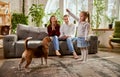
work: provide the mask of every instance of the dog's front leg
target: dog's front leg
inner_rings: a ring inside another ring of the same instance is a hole
[[[47,64],[47,58],[45,58],[46,66]]]
[[[25,60],[25,58],[22,58],[19,64],[18,69],[21,70],[21,66],[22,64]]]
[[[41,57],[41,65],[43,65],[43,57]]]

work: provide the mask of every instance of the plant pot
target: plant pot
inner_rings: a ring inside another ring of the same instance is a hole
[[[113,25],[114,24],[109,24],[109,29],[112,29]]]
[[[45,27],[47,27],[47,24],[44,24]]]

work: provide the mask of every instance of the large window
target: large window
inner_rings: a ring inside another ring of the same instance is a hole
[[[45,24],[49,21],[50,15],[47,14],[54,13],[59,7],[59,0],[48,0],[46,5],[45,8],[45,13],[46,15],[43,20],[44,21],[44,25]]]
[[[91,25],[92,23],[92,28],[108,28],[108,24],[111,24],[112,22],[113,21],[109,21],[113,19],[116,20],[120,17],[118,17],[119,15],[119,0],[93,0],[92,16],[92,20]],[[113,23],[114,25],[114,22]]]
[[[85,10],[83,11],[88,10],[88,0],[64,0],[64,14],[66,14],[66,8],[70,10],[71,11],[73,11],[71,12],[77,16],[79,16],[81,10],[82,11]],[[71,16],[70,18],[72,23],[74,20]]]
[[[106,17],[106,16],[110,18],[113,17],[118,17],[120,20],[120,17],[117,16],[120,16],[120,9],[119,11],[120,7],[119,9],[120,5],[120,0],[48,0],[48,1],[45,8],[45,13],[47,14],[53,12],[54,12],[59,8],[60,8],[63,15],[66,14],[67,14],[66,9],[67,8],[73,12],[76,16],[79,16],[80,11],[87,11],[89,10],[92,16],[91,16],[92,20],[92,21],[96,22],[97,21],[93,19],[95,19],[98,18],[93,16],[93,14],[94,16],[96,12],[94,6],[95,8],[94,4],[94,1],[103,1],[104,3],[104,7],[105,7],[102,13],[101,20],[98,28],[105,28],[109,27],[107,26],[109,22],[107,21],[105,17]],[[91,22],[93,29],[94,28],[96,28],[96,24],[92,24],[94,22]],[[45,22],[48,21],[49,18],[47,16],[44,20]],[[71,19],[70,17],[72,23],[74,20],[71,16]],[[89,4],[90,3],[92,4]]]

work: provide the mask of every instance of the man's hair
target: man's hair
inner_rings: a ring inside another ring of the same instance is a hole
[[[69,15],[65,14],[67,15],[62,16],[65,17],[69,17]]]

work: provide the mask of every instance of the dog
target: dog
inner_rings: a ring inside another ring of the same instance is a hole
[[[43,64],[43,57],[45,60],[46,66],[47,64],[47,60],[49,52],[49,47],[51,40],[51,38],[47,36],[48,37],[45,37],[42,41],[42,45],[36,48],[28,48],[28,44],[27,46],[28,41],[32,39],[32,37],[29,37],[25,39],[25,51],[23,52],[21,60],[19,64],[19,68],[20,70],[21,66],[23,63],[24,62],[26,61],[25,69],[28,69],[28,67],[30,64],[32,60],[32,58],[37,57],[41,57],[41,64]]]

